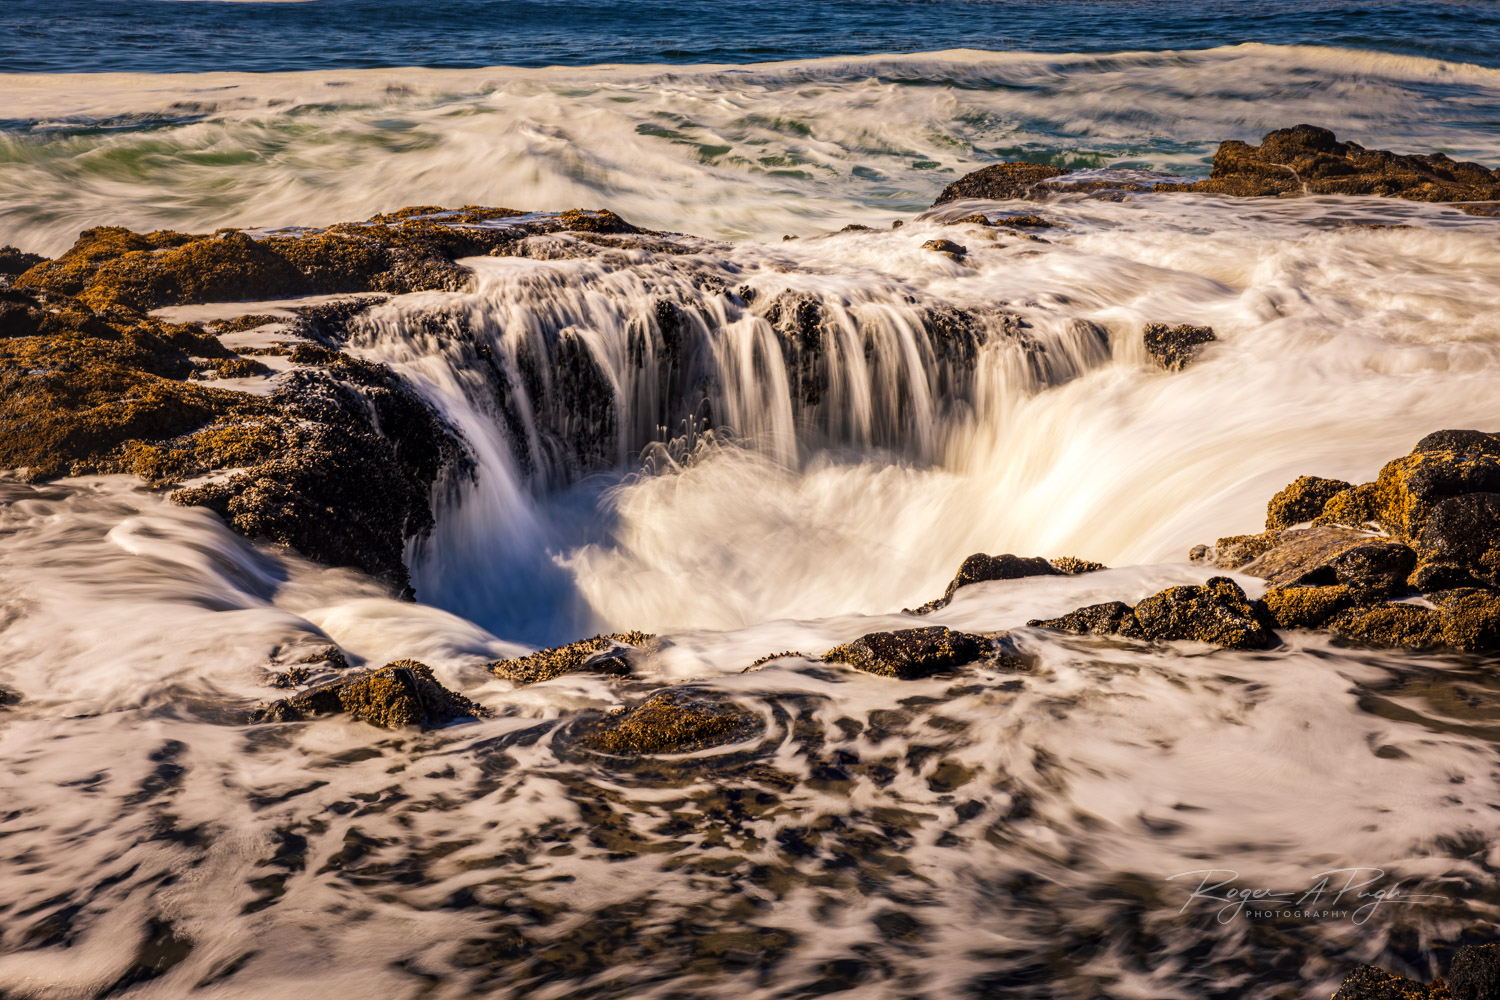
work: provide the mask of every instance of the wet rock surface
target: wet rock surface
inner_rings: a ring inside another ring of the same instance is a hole
[[[638,632],[603,634],[562,646],[544,649],[526,656],[495,662],[488,667],[495,675],[519,685],[540,682],[570,673],[583,672],[620,676],[630,674],[630,653],[654,636]]]
[[[917,679],[951,670],[1002,652],[1003,640],[955,631],[940,625],[887,632],[870,633],[848,643],[833,647],[824,657],[824,661],[843,663],[859,671],[905,680]]]
[[[1313,520],[1322,515],[1328,502],[1339,494],[1353,487],[1345,481],[1311,476],[1302,476],[1275,495],[1267,504],[1266,529],[1271,530],[1283,530]]]
[[[1354,142],[1342,142],[1328,129],[1304,124],[1267,133],[1257,147],[1234,139],[1222,143],[1215,154],[1210,178],[1192,183],[1158,183],[1157,191],[1185,191],[1239,196],[1374,195],[1433,202],[1493,200],[1500,196],[1500,173],[1479,164],[1455,161],[1441,153],[1429,155],[1402,155],[1382,150],[1369,150]]]
[[[616,755],[661,754],[687,753],[741,740],[758,729],[761,719],[718,693],[690,689],[673,689],[653,695],[641,704],[616,711],[585,727],[578,741],[587,748]]]
[[[1461,946],[1452,958],[1446,979],[1438,978],[1428,985],[1370,965],[1362,965],[1347,974],[1332,1000],[1500,1000],[1500,944]]]
[[[1193,361],[1204,344],[1214,342],[1217,338],[1212,328],[1184,324],[1169,328],[1165,324],[1151,323],[1144,328],[1143,339],[1147,351],[1160,367],[1169,371],[1179,371]]]
[[[1120,602],[1109,602],[1082,608],[1056,619],[1028,621],[1028,625],[1080,634],[1114,635],[1160,641],[1195,640],[1234,649],[1263,649],[1275,644],[1275,636],[1267,625],[1264,609],[1249,601],[1240,586],[1226,577],[1214,577],[1202,585],[1172,587],[1144,599],[1132,608]]]
[[[1373,483],[1351,484],[1305,475],[1278,493],[1268,504],[1267,530],[1259,535],[1232,536],[1194,550],[1193,557],[1264,578],[1271,586],[1263,602],[1270,620],[1279,628],[1326,628],[1344,642],[1376,647],[1477,653],[1500,651],[1500,492],[1500,436],[1476,430],[1442,430],[1423,437],[1409,454],[1386,463]]]
[[[396,729],[413,726],[428,730],[464,719],[482,717],[488,714],[487,710],[438,683],[427,666],[414,660],[401,660],[386,665],[370,673],[324,685],[292,697],[274,702],[256,711],[252,722],[278,722],[299,721],[337,713],[387,729]]]
[[[1073,575],[1106,569],[1103,564],[1070,556],[1064,556],[1049,560],[1038,557],[1023,557],[1010,554],[994,555],[977,553],[965,559],[954,578],[947,587],[943,596],[927,603],[916,609],[907,609],[907,613],[926,614],[948,605],[960,588],[977,583],[1040,576]]]

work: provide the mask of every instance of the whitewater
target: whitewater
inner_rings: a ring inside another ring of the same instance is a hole
[[[397,296],[363,313],[347,351],[392,366],[462,433],[477,474],[433,495],[436,529],[407,547],[417,602],[399,601],[376,580],[244,540],[205,509],[177,507],[125,476],[0,483],[0,731],[0,997],[258,997],[314,988],[328,996],[791,997],[795,996],[1278,997],[1329,993],[1353,961],[1434,974],[1428,955],[1500,920],[1496,674],[1475,659],[1354,650],[1302,631],[1269,652],[1154,647],[1026,630],[1025,621],[1209,577],[1189,547],[1262,527],[1265,499],[1304,473],[1363,482],[1432,429],[1500,427],[1500,225],[1443,204],[1331,197],[1242,200],[1176,193],[927,207],[949,180],[1001,158],[1199,178],[1218,142],[1310,120],[1366,145],[1500,163],[1500,70],[1390,53],[1251,44],[1189,51],[1065,55],[958,51],[746,65],[0,77],[0,242],[57,255],[90,225],[183,229],[316,226],[412,204],[611,209],[638,225],[702,236],[698,255],[472,259],[469,289]],[[495,717],[434,732],[388,734],[341,719],[251,727],[269,670],[333,643],[357,666],[413,658]],[[676,758],[611,758],[576,742],[577,718],[681,683],[727,695],[763,721],[752,739]],[[870,631],[927,624],[1012,633],[1034,666],[899,683],[819,663],[823,651]],[[1233,869],[1246,884],[1298,889],[1333,869],[1376,872],[1422,899],[1332,919],[1256,922],[1191,899],[1196,871]],[[570,675],[520,688],[487,673],[486,662],[606,630],[660,635],[633,678]],[[531,385],[502,408],[482,374],[474,344],[509,366],[583,349],[609,380],[613,409],[583,436],[565,385]],[[776,344],[767,304],[788,292],[816,305],[830,335],[831,383],[810,400]],[[1107,572],[976,584],[923,620],[903,611],[936,596],[972,552],[1086,557]],[[1181,373],[1156,368],[1139,339],[1149,322],[1211,325],[1219,338]],[[947,354],[925,319],[946,305],[982,316],[972,355]],[[663,392],[660,301],[674,303],[685,381]],[[978,210],[1048,217],[1036,238],[958,221]],[[180,319],[262,314],[257,303],[185,307]],[[921,249],[936,237],[968,247],[959,260]]]

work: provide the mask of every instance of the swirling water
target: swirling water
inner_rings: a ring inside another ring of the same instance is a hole
[[[1264,654],[1124,645],[1027,631],[1024,621],[1205,576],[1182,559],[1189,544],[1258,527],[1265,497],[1303,472],[1361,480],[1438,426],[1500,427],[1500,227],[1445,206],[1321,197],[1250,203],[1172,195],[1005,206],[1055,219],[1045,244],[946,223],[977,205],[917,217],[944,183],[979,163],[1020,153],[1068,163],[1202,173],[1216,140],[1310,119],[1368,144],[1500,161],[1500,77],[1472,52],[1487,31],[1475,5],[1373,5],[1367,22],[1321,11],[1378,52],[1249,43],[1240,27],[1172,52],[944,52],[747,65],[8,77],[0,159],[0,241],[55,253],[83,226],[312,225],[418,202],[609,206],[637,223],[737,240],[681,261],[476,259],[473,289],[400,297],[370,311],[349,349],[395,366],[461,429],[480,462],[478,480],[437,502],[438,528],[408,550],[420,603],[399,603],[372,581],[240,540],[204,510],[177,508],[123,478],[0,484],[0,686],[17,697],[0,714],[0,996],[263,996],[312,987],[330,996],[1302,996],[1330,986],[1356,960],[1432,975],[1457,943],[1492,936],[1500,903],[1495,664],[1470,658],[1369,653],[1299,632]],[[1034,666],[901,684],[793,657],[746,669],[780,649],[812,655],[872,629],[916,625],[901,609],[935,596],[971,551],[1084,556],[1118,567],[1102,574],[975,585],[929,620],[971,630],[1012,629]],[[340,720],[251,728],[268,665],[334,641],[358,664],[416,657],[497,716],[439,732],[387,734]],[[683,758],[610,758],[576,741],[576,719],[679,683],[726,693],[764,720],[745,742]],[[464,353],[480,342],[501,358],[569,341],[586,350],[613,385],[613,409],[594,465],[572,460],[546,432],[567,406],[542,392],[501,414]],[[665,637],[630,680],[574,675],[518,690],[482,670],[488,660],[599,630],[631,627]],[[1253,916],[1189,897],[1202,869],[1236,870],[1241,886],[1303,891],[1320,871],[1351,868],[1413,894],[1408,902],[1314,901],[1337,916]],[[799,407],[766,321],[765,301],[787,290],[816,299],[844,342],[824,401]],[[677,305],[708,384],[707,409],[672,410],[631,345],[664,297]],[[1138,343],[1144,322],[1212,324],[1221,339],[1183,373],[1155,371]],[[922,334],[921,311],[948,304],[988,315],[973,367],[955,366]],[[1420,52],[1380,40],[1439,7],[1472,19]],[[918,249],[939,234],[971,247],[962,263]],[[255,5],[213,5],[216,19],[289,17]],[[368,64],[417,36],[375,31]],[[822,234],[853,221],[880,231]]]

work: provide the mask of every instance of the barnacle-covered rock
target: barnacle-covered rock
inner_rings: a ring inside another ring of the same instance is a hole
[[[1148,323],[1143,332],[1143,341],[1147,351],[1161,368],[1171,371],[1179,371],[1195,359],[1202,346],[1218,339],[1212,328],[1185,324],[1170,328],[1160,323]]]
[[[276,701],[256,711],[252,721],[263,722],[295,721],[338,713],[388,729],[416,726],[425,729],[443,726],[462,719],[484,717],[488,710],[438,683],[427,666],[414,660],[399,660],[364,675],[321,686],[290,698]]]

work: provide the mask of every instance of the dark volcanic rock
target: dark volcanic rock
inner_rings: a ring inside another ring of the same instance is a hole
[[[1324,626],[1334,615],[1352,606],[1354,602],[1348,587],[1340,585],[1325,586],[1301,586],[1269,589],[1262,600],[1274,623],[1280,628],[1316,628]]]
[[[990,165],[966,175],[946,187],[934,204],[938,205],[948,202],[966,199],[1002,200],[1026,197],[1037,183],[1067,174],[1066,170],[1049,165],[1021,162],[1010,162]]]
[[[1144,343],[1148,352],[1161,368],[1171,371],[1181,370],[1195,358],[1202,345],[1217,340],[1213,328],[1184,325],[1169,328],[1163,324],[1151,323],[1146,326],[1143,335]]]
[[[587,747],[615,755],[685,753],[740,740],[759,729],[762,724],[760,717],[740,707],[729,699],[711,692],[687,689],[666,691],[655,695],[639,705],[611,713],[585,729],[578,741]]]
[[[997,642],[987,637],[958,632],[939,626],[871,633],[832,649],[823,658],[829,662],[841,662],[864,672],[906,680],[920,678],[968,664],[996,652]]]
[[[1009,554],[995,556],[977,553],[966,558],[942,597],[929,602],[911,613],[924,614],[948,605],[958,589],[975,583],[1085,571],[1080,569],[1062,570],[1041,557],[1022,557]],[[1085,564],[1082,560],[1071,560],[1069,566],[1087,565],[1092,568],[1104,568],[1099,564]]]
[[[1263,623],[1258,609],[1254,607],[1237,584],[1225,577],[1213,577],[1203,585],[1173,587],[1145,599],[1135,606],[1134,615],[1147,637],[1156,640],[1196,640],[1236,649],[1264,649],[1274,644],[1274,634]]]
[[[603,634],[558,647],[544,649],[526,656],[492,663],[488,668],[496,675],[519,685],[548,680],[568,673],[587,672],[619,676],[630,674],[629,654],[632,650],[653,638],[650,634],[639,632]]]
[[[1433,595],[1434,602],[1438,604],[1444,645],[1454,649],[1474,652],[1500,650],[1500,594],[1492,590],[1476,588],[1466,588]]]
[[[1344,481],[1311,476],[1301,476],[1275,495],[1267,504],[1266,529],[1271,530],[1283,530],[1305,522],[1310,522],[1322,515],[1328,502],[1343,491],[1352,489],[1352,485]]]
[[[341,712],[355,719],[389,729],[416,726],[426,729],[442,726],[461,719],[482,717],[488,714],[487,710],[439,684],[426,665],[410,660],[400,660],[363,675],[316,688],[296,696],[271,703],[254,713],[253,721],[262,722],[296,721]]]
[[[44,257],[34,254],[26,253],[13,246],[0,246],[0,275],[16,276],[46,261]]]
[[[1427,986],[1411,980],[1385,972],[1373,966],[1363,965],[1350,972],[1334,995],[1331,1000],[1430,1000],[1431,995]]]
[[[1341,142],[1327,129],[1304,124],[1267,133],[1258,147],[1235,140],[1223,141],[1216,152],[1209,179],[1192,183],[1164,183],[1156,185],[1156,191],[1185,191],[1242,196],[1296,196],[1306,194],[1377,195],[1432,202],[1493,200],[1500,197],[1500,173],[1477,164],[1455,161],[1445,155],[1399,155],[1383,150],[1368,150],[1354,142]]]
[[[1391,533],[1413,539],[1418,538],[1433,507],[1445,499],[1467,493],[1500,493],[1500,437],[1475,431],[1446,431],[1426,436],[1407,456],[1394,460],[1383,467],[1374,485],[1373,499],[1377,520]]]
[[[1119,602],[1110,602],[1082,608],[1056,619],[1029,621],[1028,625],[1081,634],[1110,634],[1155,640],[1196,640],[1236,649],[1263,649],[1275,643],[1274,635],[1262,620],[1262,611],[1249,601],[1239,586],[1227,578],[1215,577],[1200,586],[1175,586],[1143,600],[1133,608]]]
[[[1444,579],[1457,580],[1459,573],[1465,573],[1481,581],[1500,586],[1500,493],[1482,492],[1450,497],[1435,504],[1430,511],[1416,540],[1417,553],[1425,567],[1449,567],[1452,571]]]
[[[1500,1000],[1500,943],[1480,946],[1467,946],[1460,948],[1452,961],[1447,979],[1447,986],[1454,1000]]]
[[[1045,628],[1077,634],[1118,635],[1128,638],[1145,638],[1146,634],[1135,617],[1132,607],[1122,602],[1114,601],[1082,607],[1057,619],[1027,621],[1028,626]]]

